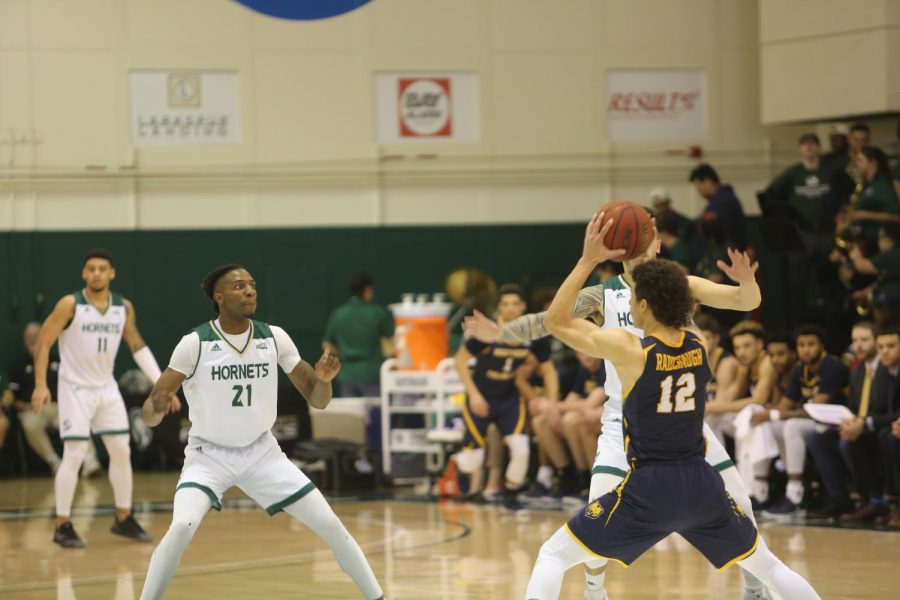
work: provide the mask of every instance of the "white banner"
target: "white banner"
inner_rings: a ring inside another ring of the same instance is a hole
[[[478,77],[475,73],[463,72],[385,72],[375,74],[376,133],[378,142],[382,144],[410,143],[477,143],[480,138]]]
[[[131,98],[131,121],[132,143],[138,146],[221,144],[234,144],[240,142],[239,80],[237,72],[213,71],[166,71],[134,70],[129,73]]]
[[[662,141],[700,141],[705,138],[707,129],[705,72],[701,70],[607,70],[606,75],[606,111],[609,142]]]

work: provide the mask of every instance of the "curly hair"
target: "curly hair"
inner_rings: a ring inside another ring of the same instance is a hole
[[[691,293],[685,269],[675,262],[665,259],[657,259],[641,264],[632,271],[631,275],[634,281],[634,293],[636,300],[646,300],[656,320],[663,325],[675,328],[680,328],[689,325],[694,305],[694,299]]]
[[[243,265],[235,263],[219,266],[211,271],[206,275],[201,283],[201,289],[204,295],[212,301],[212,307],[217,315],[219,312],[219,307],[214,298],[214,294],[217,283],[223,276],[233,271],[240,269],[246,269]]]

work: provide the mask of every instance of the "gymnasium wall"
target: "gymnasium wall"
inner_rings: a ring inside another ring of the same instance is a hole
[[[793,156],[797,127],[765,128],[759,124],[758,8],[756,1],[680,0],[376,0],[354,12],[322,21],[290,22],[256,14],[234,2],[217,0],[6,0],[0,5],[0,228],[8,230],[95,230],[300,227],[569,222],[584,219],[599,202],[612,197],[644,198],[651,186],[670,186],[677,206],[693,214],[702,204],[685,180],[693,161],[685,155],[687,143],[610,143],[606,136],[604,72],[612,68],[695,68],[706,72],[707,138],[697,142],[754,211],[752,193]],[[237,145],[137,148],[130,142],[128,74],[131,69],[222,69],[239,71],[242,139]],[[373,73],[384,70],[475,71],[480,81],[481,140],[471,144],[385,146],[375,143]]]

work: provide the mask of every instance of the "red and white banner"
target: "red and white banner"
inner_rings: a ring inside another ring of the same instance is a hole
[[[700,141],[705,138],[707,129],[705,72],[701,70],[607,70],[606,75],[606,112],[608,136],[610,142],[678,141]]]
[[[376,122],[378,142],[382,144],[411,143],[474,143],[479,141],[478,81],[475,73],[439,73],[393,72],[376,74],[375,83]]]

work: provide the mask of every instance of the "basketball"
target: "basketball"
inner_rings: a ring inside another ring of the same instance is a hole
[[[625,249],[625,254],[611,259],[619,262],[632,259],[644,253],[655,236],[655,226],[651,216],[648,211],[636,203],[624,200],[613,200],[602,206],[599,210],[605,213],[604,220],[613,219],[614,223],[606,235],[603,243],[610,249]]]

